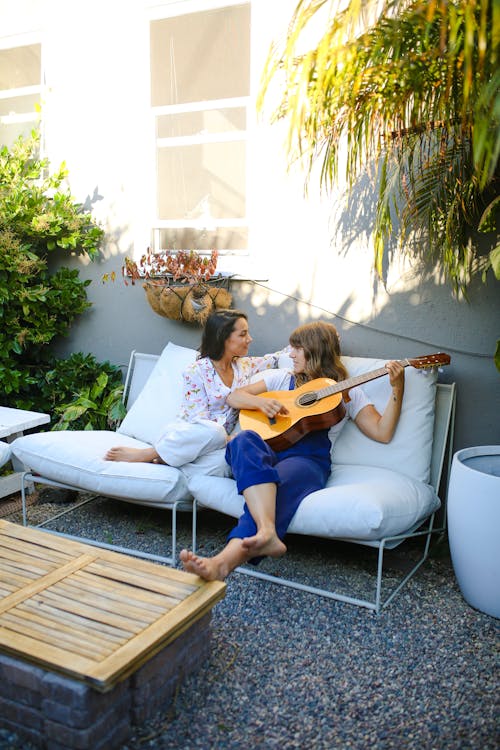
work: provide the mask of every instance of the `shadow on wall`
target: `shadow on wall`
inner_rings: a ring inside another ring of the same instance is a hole
[[[250,353],[259,354],[277,349],[286,343],[290,332],[296,327],[311,320],[319,319],[334,323],[340,335],[345,355],[403,359],[443,351],[451,355],[451,364],[443,368],[438,378],[444,383],[457,382],[457,410],[455,436],[455,451],[469,445],[500,444],[500,374],[494,365],[493,356],[497,332],[495,323],[500,317],[500,303],[497,292],[497,282],[493,279],[488,285],[477,284],[471,294],[470,303],[451,300],[445,288],[440,311],[439,300],[423,309],[415,305],[414,292],[398,293],[391,296],[391,303],[371,319],[369,324],[359,324],[348,317],[352,298],[347,298],[336,312],[324,310],[302,300],[298,288],[290,295],[283,294],[283,302],[276,304],[276,292],[256,283],[237,284],[233,304],[249,313],[250,330],[254,340]],[[443,297],[443,290],[430,280],[426,286],[431,287],[423,297]],[[481,300],[481,306],[474,305],[474,299]],[[489,311],[486,321],[485,310]],[[406,327],[405,320],[411,321]]]
[[[355,290],[336,309],[325,310],[302,299],[299,285],[288,294],[256,282],[232,282],[233,306],[248,312],[253,342],[250,353],[259,354],[278,349],[286,343],[291,330],[308,320],[322,319],[334,322],[341,336],[343,351],[350,355],[395,358],[412,357],[443,350],[451,355],[451,365],[445,368],[440,377],[443,382],[456,381],[458,390],[456,449],[476,445],[500,443],[500,376],[493,362],[495,343],[499,333],[497,323],[500,318],[500,300],[497,283],[492,277],[487,284],[476,283],[470,288],[469,302],[454,300],[448,287],[425,277],[416,291],[392,293],[387,304],[365,324],[354,321],[348,316],[354,302]],[[125,366],[132,349],[159,354],[168,341],[195,348],[199,345],[201,330],[198,326],[169,320],[153,313],[146,300],[142,284],[127,288],[119,277],[114,284],[102,284],[103,267],[106,271],[119,260],[118,256],[104,264],[88,264],[84,270],[78,258],[71,258],[68,266],[79,267],[82,277],[93,280],[87,291],[93,306],[72,327],[69,338],[58,342],[59,357],[78,350],[94,354],[98,360]]]
[[[372,246],[371,236],[375,224],[378,192],[380,177],[373,166],[361,175],[350,191],[344,190],[339,197],[337,211],[333,206],[333,212],[330,220],[331,234],[335,237],[336,251],[345,257],[349,255],[360,239],[365,246]],[[415,264],[414,273],[418,275],[422,283],[433,280],[436,276],[436,267],[427,254],[427,242],[425,238],[417,235],[405,243],[405,254]],[[378,284],[386,284],[390,265],[400,253],[399,242],[395,232],[386,239],[382,269],[382,280],[374,275],[374,293]],[[392,214],[393,225],[397,227],[398,221],[393,209]],[[340,243],[337,244],[336,237],[340,237]],[[370,178],[372,171],[375,176]]]

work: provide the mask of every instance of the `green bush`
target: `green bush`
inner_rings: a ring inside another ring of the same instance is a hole
[[[108,363],[98,364],[91,355],[76,354],[66,360],[57,361],[51,352],[50,345],[56,337],[66,335],[75,319],[89,307],[86,288],[90,281],[80,279],[79,271],[61,267],[53,273],[49,267],[49,255],[58,248],[60,253],[85,254],[93,260],[97,258],[104,233],[81,204],[75,203],[64,183],[67,174],[63,164],[54,174],[49,174],[49,160],[38,158],[39,135],[34,131],[30,138],[17,140],[10,150],[5,146],[0,149],[0,404],[8,406],[60,414],[59,428],[101,425],[109,418],[103,416],[119,399],[121,372]],[[62,405],[85,398],[87,406],[77,418],[69,419]]]
[[[52,429],[58,430],[73,429],[104,429],[115,428],[125,415],[125,408],[122,401],[123,391],[121,370],[108,362],[98,363],[93,356],[77,353],[65,360],[58,360],[50,370],[45,373],[41,390],[49,404],[45,410],[59,417],[58,421],[52,424]],[[78,383],[78,391],[74,390]]]

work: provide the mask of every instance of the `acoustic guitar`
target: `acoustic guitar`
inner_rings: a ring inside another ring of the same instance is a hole
[[[260,394],[262,398],[278,399],[288,410],[289,414],[270,418],[259,410],[241,409],[239,419],[241,429],[255,430],[275,451],[285,450],[310,432],[328,428],[340,421],[345,414],[344,402],[349,400],[348,392],[351,388],[388,374],[387,369],[383,367],[339,382],[326,378],[315,379],[294,390],[288,391],[271,391]],[[450,363],[450,356],[444,353],[428,355],[399,361],[403,367],[411,366],[417,369],[424,369],[442,366]]]

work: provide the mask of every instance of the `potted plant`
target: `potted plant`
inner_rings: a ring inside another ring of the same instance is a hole
[[[126,257],[122,270],[125,282],[134,284],[141,279],[149,303],[154,312],[168,318],[203,325],[209,314],[215,309],[228,308],[232,302],[232,296],[228,289],[228,278],[216,273],[218,254],[217,250],[212,250],[210,256],[204,256],[195,251],[167,250],[155,253],[148,248],[147,253],[143,255],[138,263]]]

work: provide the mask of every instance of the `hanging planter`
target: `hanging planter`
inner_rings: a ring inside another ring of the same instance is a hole
[[[229,278],[215,275],[218,257],[217,251],[213,249],[209,259],[194,251],[164,251],[160,253],[151,253],[148,247],[148,253],[142,257],[139,264],[126,257],[123,269],[125,284],[130,279],[132,284],[139,280],[144,280],[143,286],[148,302],[154,312],[168,318],[203,325],[210,313],[217,309],[230,308],[233,298],[229,290]]]
[[[173,284],[169,285],[156,281],[148,281],[143,284],[147,299],[154,312],[165,317],[175,320],[181,320],[192,323],[204,324],[209,314],[217,309],[230,308],[232,301],[232,294],[227,290],[228,279],[222,278],[191,284]]]

